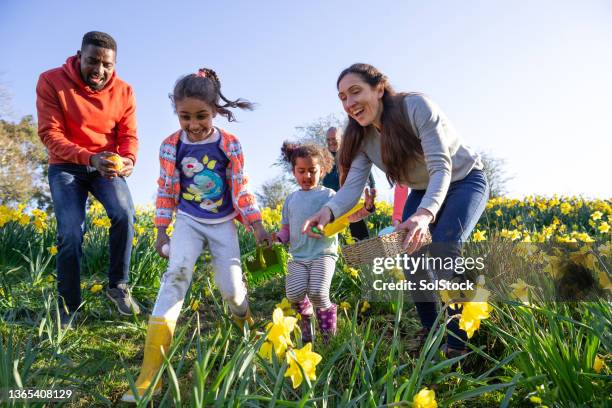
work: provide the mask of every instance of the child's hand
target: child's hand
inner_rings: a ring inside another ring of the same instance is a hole
[[[265,229],[261,221],[258,221],[253,224],[253,230],[258,246],[267,241],[267,247],[272,247],[273,242],[274,244],[273,238]]]
[[[365,201],[364,205],[365,209],[369,212],[374,212],[375,208],[376,188],[366,188],[365,191]]]
[[[163,249],[164,245],[169,245],[170,240],[166,232],[166,228],[158,228],[157,240],[156,241],[155,247],[158,254],[163,258],[167,259],[169,258],[169,254],[164,252]]]

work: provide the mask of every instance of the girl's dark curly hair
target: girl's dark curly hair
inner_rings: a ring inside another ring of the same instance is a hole
[[[332,170],[334,164],[334,160],[330,152],[325,148],[312,143],[299,144],[286,141],[284,141],[281,150],[282,156],[284,161],[291,164],[292,169],[294,169],[297,158],[317,158],[320,166],[321,166],[324,175],[328,173]]]
[[[200,68],[196,74],[189,74],[181,78],[176,82],[173,93],[168,95],[176,111],[176,102],[188,97],[199,99],[213,106],[219,114],[227,118],[231,122],[236,120],[229,108],[238,108],[242,109],[253,110],[255,104],[243,99],[229,100],[222,94],[220,81],[217,74],[212,69],[206,68]],[[222,105],[221,101],[225,102]]]

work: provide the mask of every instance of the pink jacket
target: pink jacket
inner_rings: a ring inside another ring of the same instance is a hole
[[[238,214],[238,219],[246,226],[250,226],[255,222],[261,220],[261,214],[256,202],[255,196],[248,191],[248,179],[244,171],[244,159],[240,143],[236,137],[222,129],[219,129],[221,137],[220,147],[229,160],[226,176],[226,180],[231,189],[233,207]],[[168,226],[171,222],[174,211],[179,202],[180,186],[180,174],[176,166],[177,144],[180,138],[181,129],[167,137],[161,144],[159,157],[160,163],[160,175],[158,179],[158,188],[156,204],[155,226]]]

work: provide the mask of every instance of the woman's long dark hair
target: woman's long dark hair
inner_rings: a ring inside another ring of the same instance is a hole
[[[382,98],[381,135],[381,154],[383,162],[387,169],[386,175],[389,182],[393,184],[403,181],[410,181],[409,173],[417,161],[423,161],[423,150],[420,142],[411,126],[409,118],[404,106],[404,98],[407,93],[396,93],[391,86],[387,77],[372,65],[361,63],[355,63],[341,72],[337,81],[337,87],[344,76],[351,73],[361,76],[362,80],[372,87],[382,84],[384,89]],[[340,184],[344,183],[352,162],[360,150],[362,142],[368,128],[362,126],[354,119],[349,116],[347,126],[338,153],[338,162],[340,173]]]

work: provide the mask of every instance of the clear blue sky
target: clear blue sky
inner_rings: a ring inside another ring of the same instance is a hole
[[[612,2],[606,1],[350,1],[273,2],[233,1],[146,2],[142,1],[67,2],[1,0],[0,7],[0,81],[13,95],[14,118],[35,113],[35,86],[39,73],[60,65],[79,48],[83,33],[92,30],[106,31],[118,41],[117,74],[133,86],[137,95],[140,147],[138,164],[129,182],[136,204],[152,203],[158,171],[157,152],[161,140],[179,127],[167,97],[177,78],[204,65],[218,71],[226,97],[243,97],[259,103],[254,112],[236,112],[240,123],[215,122],[238,135],[243,145],[253,189],[281,170],[271,166],[278,154],[282,140],[296,135],[295,127],[334,113],[343,113],[334,88],[338,73],[353,62],[370,62],[388,75],[397,90],[426,92],[439,104],[470,146],[508,160],[508,171],[516,178],[509,185],[511,196],[534,194],[576,194],[604,198],[612,198],[610,113],[612,89]],[[379,185],[385,184],[378,172]]]

